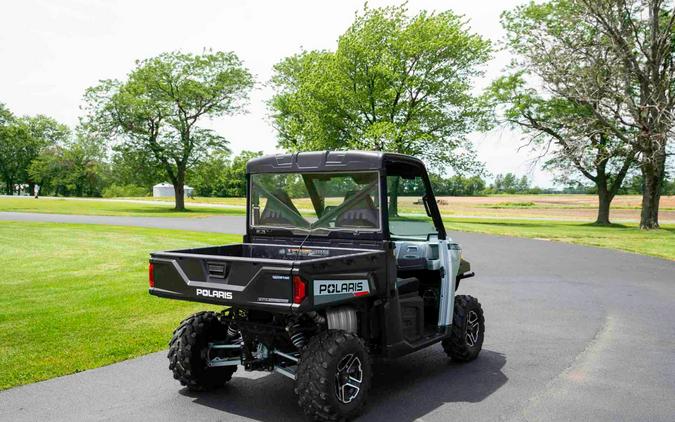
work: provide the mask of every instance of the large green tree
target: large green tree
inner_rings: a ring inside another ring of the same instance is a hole
[[[14,194],[14,186],[20,176],[20,172],[17,166],[17,156],[22,155],[23,146],[27,143],[30,138],[28,130],[23,126],[18,126],[16,117],[13,114],[4,104],[0,103],[0,176],[5,186],[5,193],[9,195]]]
[[[15,184],[28,184],[31,189],[35,181],[30,176],[28,169],[31,163],[41,152],[45,148],[68,137],[69,133],[68,127],[46,116],[40,115],[32,117],[15,117],[4,105],[0,103],[0,176],[5,185],[5,193],[10,195],[15,192]]]
[[[495,122],[520,129],[528,138],[528,146],[546,158],[545,167],[556,172],[560,181],[568,183],[582,177],[595,183],[598,199],[598,209],[596,224],[610,225],[610,205],[629,171],[636,161],[636,151],[633,146],[624,142],[600,124],[588,107],[557,96],[546,95],[548,82],[527,83],[526,79],[531,79],[536,70],[528,71],[521,70],[512,75],[504,76],[494,81],[487,91],[491,110],[495,110]],[[527,41],[529,36],[528,24],[532,24],[531,19],[552,18],[540,10],[543,6],[533,4],[514,12],[505,14],[504,19],[510,32],[508,37],[519,43]],[[594,64],[595,56],[591,56],[590,62],[582,63],[578,62],[575,71],[587,72]],[[523,69],[531,69],[537,64],[530,62]],[[625,133],[629,132],[631,128],[624,128]],[[528,48],[537,49],[534,44]]]
[[[28,172],[31,178],[42,187],[41,192],[49,192],[55,195],[74,196],[101,196],[103,188],[108,178],[108,165],[106,158],[105,146],[97,139],[91,138],[89,133],[78,129],[76,136],[55,143],[42,149],[41,153],[31,162]]]
[[[251,159],[262,155],[262,152],[243,151],[232,159],[228,154],[214,154],[195,167],[189,176],[190,183],[196,190],[198,195],[203,196],[238,197],[244,197],[246,194],[246,163]]]
[[[675,52],[675,3],[671,0],[575,0],[583,9],[583,14],[577,17],[588,24],[595,25],[607,40],[607,47],[618,63],[613,69],[623,83],[610,86],[611,100],[602,102],[594,94],[596,87],[589,87],[575,96],[578,101],[596,106],[594,110],[599,120],[618,137],[625,136],[617,122],[629,125],[637,131],[637,136],[631,138],[625,137],[625,141],[633,143],[639,154],[640,164],[644,185],[640,227],[646,229],[659,228],[658,215],[661,191],[666,173],[666,159],[668,152],[668,141],[672,138],[675,119],[675,62],[673,56]]]
[[[252,76],[234,53],[208,52],[198,55],[174,52],[162,54],[156,57],[140,61],[124,81],[107,80],[88,90],[85,96],[88,111],[87,126],[108,136],[118,144],[124,144],[126,148],[146,151],[152,154],[175,189],[175,210],[184,210],[184,186],[188,170],[211,153],[226,147],[227,141],[212,131],[201,126],[204,120],[240,112],[254,83]]]
[[[0,125],[3,125],[10,121],[14,118],[13,114],[11,112],[4,103],[0,103]]]
[[[603,142],[624,144],[628,158],[633,149],[642,172],[645,185],[642,204],[641,227],[647,229],[658,227],[658,213],[661,185],[664,179],[668,142],[672,135],[675,100],[675,66],[673,62],[675,11],[671,0],[554,0],[548,2],[520,7],[506,16],[509,46],[526,59],[524,65],[545,83],[547,95],[566,101],[588,118],[583,124],[588,128],[595,128]]]
[[[449,11],[438,13],[421,12],[409,17],[405,6],[372,9],[366,7],[339,39],[336,51],[305,51],[285,59],[275,66],[272,84],[276,91],[269,104],[281,147],[292,151],[327,149],[355,149],[398,152],[417,156],[438,167],[449,165],[460,171],[476,165],[472,149],[465,136],[473,130],[480,115],[471,91],[473,78],[481,74],[481,67],[490,57],[490,42],[469,31],[464,18]]]
[[[134,186],[146,192],[151,192],[154,185],[163,181],[166,179],[166,173],[161,163],[150,150],[137,148],[124,144],[114,145],[111,152],[110,161],[111,172],[110,177],[111,183],[117,186]]]

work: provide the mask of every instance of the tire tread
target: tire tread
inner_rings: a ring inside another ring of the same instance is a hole
[[[204,391],[219,387],[231,380],[232,374],[236,371],[236,367],[202,368],[203,362],[200,356],[196,356],[193,349],[209,339],[203,338],[218,325],[223,325],[216,313],[211,311],[203,311],[194,314],[183,320],[174,332],[169,344],[168,358],[169,362],[169,368],[172,372],[175,379],[192,391]]]
[[[339,358],[340,350],[346,345],[357,342],[364,352],[363,367],[364,379],[362,383],[366,390],[362,392],[366,397],[371,384],[369,379],[371,372],[371,364],[370,357],[362,340],[356,334],[335,330],[330,330],[314,336],[302,352],[296,376],[295,392],[298,397],[298,404],[306,416],[313,420],[324,421],[338,421],[351,418],[359,414],[364,408],[366,400],[362,400],[358,407],[350,411],[348,415],[341,414],[339,409],[331,402],[329,395],[334,393],[330,389],[329,377],[334,376],[330,373],[331,361]]]
[[[456,295],[453,311],[453,322],[450,335],[442,341],[442,345],[447,355],[455,361],[462,362],[468,362],[476,359],[480,352],[482,345],[482,340],[485,332],[484,317],[483,311],[480,303],[475,297],[468,295]],[[466,343],[465,336],[465,327],[467,315],[469,310],[476,310],[482,330],[481,341],[480,345],[477,349],[469,347]]]

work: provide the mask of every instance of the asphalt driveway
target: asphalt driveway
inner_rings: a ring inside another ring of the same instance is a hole
[[[45,222],[114,225],[146,227],[172,229],[240,234],[244,234],[245,218],[241,216],[224,215],[201,218],[183,217],[137,217],[115,216],[77,215],[37,213],[5,212],[0,212],[0,220],[13,221],[30,221]]]

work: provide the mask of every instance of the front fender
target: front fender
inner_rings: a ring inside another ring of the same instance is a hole
[[[470,262],[460,258],[460,262],[458,272],[456,277],[455,290],[457,290],[462,279],[470,278],[476,275],[471,271],[471,267]]]

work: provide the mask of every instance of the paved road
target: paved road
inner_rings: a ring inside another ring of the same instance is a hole
[[[243,234],[245,226],[245,218],[241,216],[224,215],[201,218],[185,217],[142,217],[78,215],[35,213],[7,212],[0,212],[0,220],[70,223],[114,225],[148,227],[226,233]]]
[[[675,262],[612,251],[551,242],[453,232],[453,237],[460,241],[479,276],[463,282],[459,292],[478,296],[486,312],[487,330],[484,351],[476,361],[462,365],[449,362],[437,346],[394,361],[378,363],[368,410],[361,421],[448,421],[540,420],[545,421],[593,420],[598,421],[675,421]],[[194,394],[182,389],[169,375],[164,352],[129,361],[0,393],[0,421],[71,420],[197,421],[236,420],[284,421],[301,419],[292,390],[292,381],[279,375],[239,372],[226,388],[209,394]],[[214,231],[215,222],[204,219],[205,229]]]

